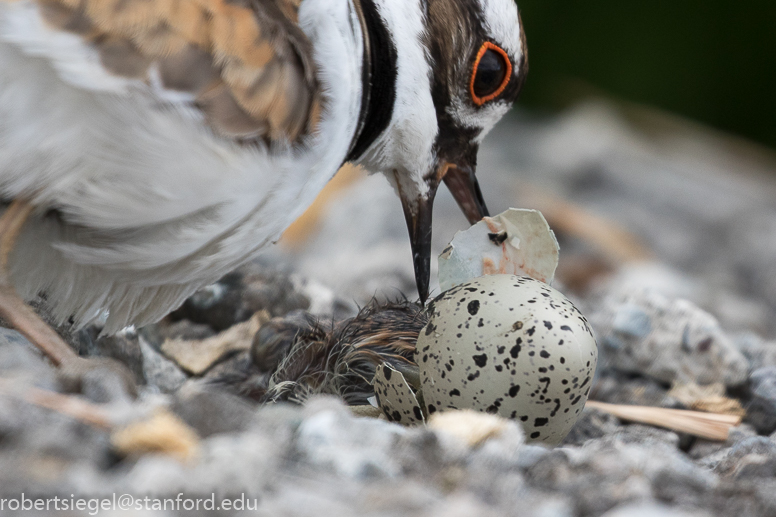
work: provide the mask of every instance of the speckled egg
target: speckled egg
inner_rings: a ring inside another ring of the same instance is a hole
[[[597,360],[596,343],[587,320],[566,297],[546,284],[528,277],[493,275],[477,278],[446,291],[429,304],[429,324],[421,331],[416,350],[416,361],[419,365],[422,394],[428,415],[448,409],[474,409],[521,421],[528,440],[555,445],[567,435],[576,421],[588,397]]]

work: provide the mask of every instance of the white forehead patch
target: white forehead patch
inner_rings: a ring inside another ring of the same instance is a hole
[[[514,59],[519,59],[523,53],[520,24],[517,5],[515,0],[480,0],[485,20],[485,27],[497,43],[502,46]]]

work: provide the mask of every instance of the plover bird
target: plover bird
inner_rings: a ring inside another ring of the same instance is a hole
[[[254,257],[299,216],[345,161],[386,176],[401,199],[408,226],[420,299],[428,296],[432,204],[439,184],[445,182],[471,223],[488,214],[474,175],[478,147],[486,134],[509,109],[521,88],[526,70],[526,47],[515,0],[0,0],[0,195],[5,211],[0,223],[3,274],[0,314],[39,344],[54,338],[20,301],[43,293],[58,320],[86,324],[107,313],[106,332],[157,321],[195,291]]]

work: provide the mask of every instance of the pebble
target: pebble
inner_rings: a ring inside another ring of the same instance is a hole
[[[725,332],[714,317],[687,300],[668,298],[654,291],[646,290],[608,297],[604,300],[600,309],[589,316],[599,339],[602,369],[611,369],[625,373],[638,374],[669,384],[676,382],[685,383],[691,382],[701,385],[721,382],[728,386],[738,386],[745,382],[749,368],[749,363]]]
[[[776,431],[776,365],[755,370],[750,376],[749,381],[749,401],[745,408],[747,413],[745,418],[746,422],[750,424],[761,434],[770,434]]]
[[[324,398],[317,400],[311,400],[307,406],[308,417],[302,422],[298,430],[296,445],[297,449],[310,464],[342,477],[359,479],[381,477],[397,477],[401,471],[400,465],[390,452],[392,446],[400,436],[406,432],[404,428],[394,424],[389,424],[377,419],[356,418],[342,403]]]
[[[248,403],[244,399],[197,381],[189,381],[173,395],[171,410],[196,431],[203,438],[225,433],[238,432],[245,430],[253,419],[255,409]]]

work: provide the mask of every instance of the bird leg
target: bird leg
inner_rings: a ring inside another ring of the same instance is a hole
[[[23,226],[34,208],[28,201],[20,200],[14,200],[0,218],[0,316],[40,349],[56,366],[75,362],[80,359],[73,349],[28,305],[18,295],[10,279],[9,264],[9,257]]]

